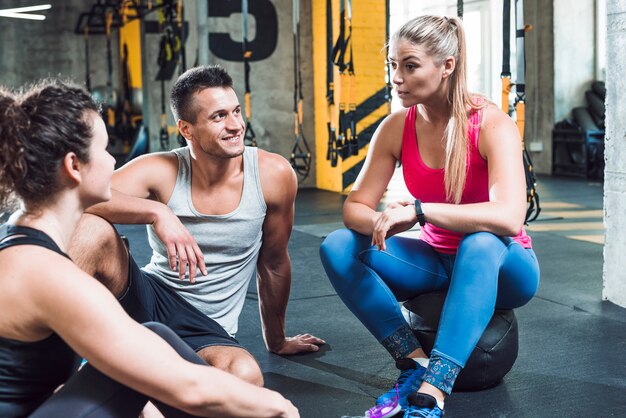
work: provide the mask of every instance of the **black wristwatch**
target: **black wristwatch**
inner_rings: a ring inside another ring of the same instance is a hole
[[[420,226],[422,227],[425,225],[426,221],[425,216],[422,210],[421,204],[421,200],[417,199],[416,199],[414,203],[416,215]]]

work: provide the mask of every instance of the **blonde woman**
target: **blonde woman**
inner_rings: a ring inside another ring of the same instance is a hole
[[[524,305],[535,295],[539,281],[539,267],[528,236],[523,229],[525,209],[525,181],[520,137],[513,120],[481,96],[467,92],[465,38],[460,19],[434,16],[421,16],[404,24],[389,40],[389,58],[393,83],[403,109],[388,116],[374,134],[364,166],[342,209],[346,228],[330,234],[320,248],[323,265],[333,285],[344,302],[393,357],[400,371],[397,386],[398,400],[395,387],[378,398],[369,415],[381,418],[392,416],[402,409],[405,417],[443,417],[445,397],[451,393],[456,378],[486,327],[496,308],[512,309]],[[398,304],[419,294],[447,288],[447,294],[434,347],[428,359],[402,315]],[[402,163],[405,183],[415,200],[391,203],[382,213],[375,210],[384,193],[398,161]],[[419,239],[392,236],[418,223],[422,226]]]

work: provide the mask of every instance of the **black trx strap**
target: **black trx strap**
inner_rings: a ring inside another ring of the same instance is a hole
[[[510,49],[510,20],[511,18],[510,13],[511,5],[510,0],[503,0],[503,41],[502,48],[503,52],[501,77],[502,93],[501,109],[506,113],[510,115],[509,104],[509,96],[511,89]]]
[[[457,16],[461,19],[463,19],[464,12],[463,8],[464,4],[463,0],[457,0]]]
[[[158,59],[157,59],[159,70],[156,79],[160,81],[161,95],[161,119],[159,135],[159,145],[162,152],[170,149],[170,137],[167,123],[167,119],[165,95],[165,81],[169,80],[173,77],[182,49],[183,44],[180,31],[176,29],[183,26],[178,21],[180,18],[178,11],[180,9],[175,8],[172,0],[158,0],[156,5],[160,6],[157,14],[158,18],[159,27],[162,33],[160,40]]]
[[[526,27],[524,23],[523,6],[523,0],[515,0],[516,34],[516,50],[517,62],[515,88],[516,92],[515,105],[517,124],[522,142],[527,198],[527,209],[525,217],[525,224],[531,222],[537,218],[541,210],[539,196],[536,189],[536,179],[531,158],[529,153],[525,146],[524,135],[525,105],[525,44],[524,40]],[[503,59],[501,76],[502,80],[502,110],[509,113],[508,95],[511,89],[510,53],[510,0],[504,0],[503,11]]]
[[[303,101],[302,84],[300,62],[301,64],[300,53],[300,0],[293,0],[293,31],[294,53],[294,144],[291,151],[290,162],[293,168],[302,180],[306,179],[310,173],[311,163],[311,152],[303,132],[302,124],[303,114]]]
[[[106,43],[107,65],[106,96],[103,106],[104,119],[109,137],[110,142],[114,143],[116,138],[115,131],[116,117],[113,90],[113,64],[111,38],[112,36],[111,31],[113,19],[113,11],[109,10],[106,14],[105,31]]]
[[[182,0],[177,0],[177,19],[179,35],[181,40],[180,51],[180,69],[179,73],[181,74],[186,71],[186,53],[185,42],[186,38],[184,30],[185,30],[183,23],[184,21],[184,8]]]
[[[124,42],[122,49],[122,56],[120,74],[121,72],[121,86],[122,96],[116,113],[118,116],[115,128],[118,137],[123,139],[124,144],[124,148],[123,152],[126,154],[130,151],[131,141],[134,135],[135,128],[132,121],[132,111],[133,107],[132,102],[132,90],[128,60],[128,45]]]
[[[167,120],[165,100],[165,80],[161,79],[160,83],[161,91],[161,120],[159,136],[159,143],[161,151],[165,151],[169,150],[169,134],[167,126]]]
[[[348,110],[347,119],[349,132],[346,136],[348,143],[348,156],[354,156],[358,155],[359,149],[357,132],[356,131],[356,113],[355,90],[355,76],[353,56],[352,35],[352,15],[351,0],[347,0],[348,4],[349,34],[348,33],[349,45],[349,50],[350,56],[347,67],[349,84],[348,105]]]
[[[246,130],[244,138],[245,145],[256,147],[257,146],[256,137],[251,123],[252,119],[251,98],[250,77],[250,60],[252,53],[248,48],[248,0],[242,0],[242,6],[243,52],[244,71],[245,91],[245,114]]]
[[[386,79],[385,98],[390,104],[392,100],[392,89],[393,89],[391,77],[391,69],[388,61],[389,53],[390,27],[390,0],[386,0],[386,4],[385,8],[386,12],[386,21],[385,32],[386,46],[385,44],[386,52],[385,58],[386,66],[385,64],[386,72]]]
[[[91,92],[91,84],[90,63],[90,59],[89,36],[89,28],[86,24],[84,31],[84,38],[85,60],[85,72],[86,70],[85,79],[85,84],[88,91]]]
[[[180,51],[181,57],[179,71],[179,75],[182,75],[186,70],[186,52],[185,45],[186,41],[184,20],[184,9],[182,0],[178,0],[177,5],[177,18],[178,26],[181,42],[181,46]],[[185,139],[179,131],[176,136],[178,143],[181,147],[185,146],[187,144]],[[197,64],[193,65],[197,67]]]
[[[332,10],[332,0],[326,0],[326,7],[327,47],[327,92],[326,96],[327,100],[327,114],[328,120],[327,124],[328,136],[328,146],[326,159],[330,161],[332,167],[336,167],[338,159],[337,141],[336,130],[333,124],[334,112],[334,107],[335,103],[334,98],[334,58],[333,39],[332,35],[333,31]]]
[[[352,155],[358,155],[358,138],[356,134],[356,104],[353,100],[354,92],[354,79],[355,75],[352,48],[352,13],[351,0],[341,0],[340,5],[340,28],[338,37],[333,50],[333,62],[339,68],[340,85],[339,118],[338,136],[336,142],[336,148],[340,156],[344,159]],[[346,62],[346,53],[349,53],[349,60]]]

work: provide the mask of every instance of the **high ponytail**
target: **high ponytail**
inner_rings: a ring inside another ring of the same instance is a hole
[[[468,135],[468,114],[467,109],[479,109],[486,105],[485,100],[478,103],[473,101],[467,88],[467,57],[465,37],[461,19],[454,17],[444,17],[424,15],[411,20],[405,24],[392,36],[391,40],[405,39],[413,44],[422,46],[435,61],[436,65],[442,65],[446,58],[450,56],[454,57],[456,62],[455,68],[450,76],[449,83],[448,103],[451,110],[450,118],[444,134],[445,152],[445,160],[444,173],[446,196],[448,201],[454,203],[460,203],[467,175],[467,158],[469,150]]]

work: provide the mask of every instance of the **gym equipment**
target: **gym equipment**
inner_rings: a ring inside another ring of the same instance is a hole
[[[327,54],[326,74],[327,80],[327,90],[326,94],[327,104],[327,114],[328,120],[327,124],[328,136],[328,145],[326,159],[331,162],[331,167],[336,167],[338,160],[338,141],[336,133],[336,129],[333,124],[335,103],[334,98],[334,74],[333,51],[333,39],[332,34],[333,30],[332,13],[332,0],[327,0],[326,4]]]
[[[575,107],[572,111],[572,120],[567,119],[555,124],[553,131],[553,174],[573,175],[595,179],[602,179],[604,175],[604,138],[605,134],[604,127],[604,117],[605,109],[603,95],[607,94],[603,83],[597,81],[592,84],[591,89],[586,91],[585,95],[588,105],[587,107]]]
[[[606,98],[606,90],[605,83],[601,81],[596,81],[592,83],[591,88],[594,93],[604,102]]]
[[[359,151],[358,140],[356,132],[356,105],[354,97],[355,70],[354,66],[352,46],[352,0],[341,0],[340,5],[340,24],[339,35],[332,51],[333,57],[333,63],[338,67],[340,82],[339,121],[337,142],[336,148],[342,159],[357,155]],[[346,62],[346,56],[349,51],[349,57]]]
[[[115,129],[116,119],[115,110],[117,106],[117,100],[113,102],[113,88],[112,84],[113,74],[112,49],[111,39],[112,37],[111,29],[113,20],[113,12],[110,10],[106,12],[106,22],[105,26],[106,44],[107,68],[106,93],[105,101],[103,104],[103,116],[110,139],[114,142],[116,137]]]
[[[310,172],[312,158],[309,146],[303,132],[302,122],[303,118],[303,101],[300,50],[300,0],[293,0],[293,31],[294,53],[294,144],[291,151],[290,158],[290,162],[295,172],[299,175],[301,180],[306,179]]]
[[[157,0],[157,5],[160,7],[157,14],[159,31],[161,34],[159,46],[158,64],[159,70],[156,77],[156,81],[160,81],[160,107],[161,113],[160,118],[159,141],[159,147],[161,151],[166,151],[170,149],[170,128],[167,124],[167,120],[165,82],[171,80],[178,66],[180,75],[184,72],[185,62],[185,40],[183,32],[184,28],[182,15],[183,9],[181,0],[175,2],[172,0]],[[178,143],[181,144],[183,142],[179,136]]]
[[[529,153],[525,146],[524,135],[525,99],[525,32],[532,28],[524,24],[523,5],[523,0],[515,0],[516,34],[517,75],[515,84],[511,85],[510,58],[510,16],[511,0],[503,0],[503,54],[501,78],[502,82],[502,110],[510,115],[509,106],[509,94],[513,85],[516,93],[514,104],[517,125],[522,142],[522,154],[526,183],[527,209],[524,222],[527,224],[537,219],[541,211],[540,200],[536,188],[536,179],[532,161]]]
[[[242,24],[243,42],[242,40],[243,50],[244,76],[245,88],[245,116],[246,130],[244,138],[245,145],[255,147],[257,146],[256,135],[251,125],[252,117],[251,99],[250,76],[250,59],[252,55],[252,51],[248,47],[248,0],[242,0]]]
[[[312,9],[313,53],[313,80],[315,118],[310,120],[315,126],[315,150],[316,184],[317,188],[343,193],[349,192],[364,164],[370,140],[380,124],[389,113],[389,92],[385,78],[385,49],[389,1],[371,0],[347,1],[335,0],[316,0]],[[353,76],[348,72],[349,62],[353,63]],[[340,129],[340,103],[342,112]],[[305,125],[310,121],[305,116]]]
[[[132,147],[129,152],[125,160],[124,164],[135,158],[144,154],[148,152],[149,144],[149,140],[147,130],[142,123],[142,125],[140,125]]]
[[[110,140],[110,151],[119,162],[127,159],[132,148],[145,149],[134,145],[140,135],[140,128],[142,124],[144,109],[141,73],[141,67],[137,58],[139,53],[137,47],[140,43],[142,29],[139,25],[139,21],[152,11],[161,10],[164,6],[153,6],[151,2],[131,2],[123,0],[96,0],[87,12],[80,13],[74,32],[84,36],[85,62],[85,82],[95,100],[103,104],[104,118]],[[90,49],[89,38],[93,35],[106,35],[106,67],[107,73],[106,86],[98,86],[91,89],[92,81],[90,72]],[[113,88],[113,67],[114,63],[113,32],[119,29],[119,59],[120,73],[119,92]]]
[[[602,131],[597,125],[588,109],[585,107],[577,107],[572,110],[572,114],[575,120],[580,127],[584,130],[593,132]]]
[[[605,129],[605,115],[606,111],[605,108],[604,99],[599,96],[591,89],[585,92],[585,97],[589,107],[589,110],[593,118],[596,123],[601,129]]]
[[[513,310],[496,310],[487,327],[459,375],[454,386],[454,390],[468,391],[485,389],[497,385],[513,366],[518,354],[518,327],[516,318]],[[419,295],[404,304],[402,310],[405,317],[426,354],[429,355],[434,345],[440,317],[447,291],[438,291]]]

